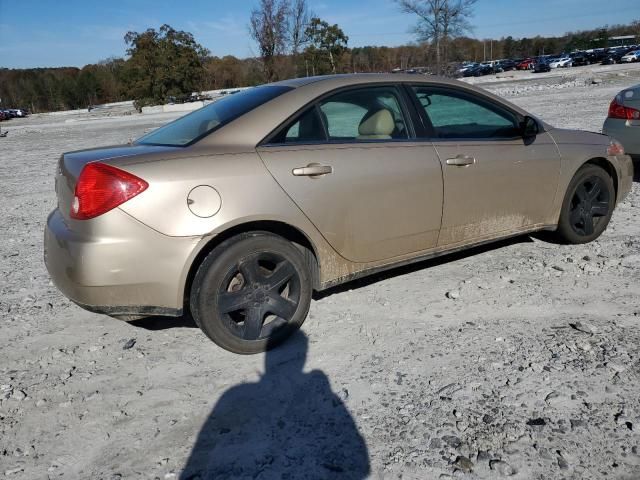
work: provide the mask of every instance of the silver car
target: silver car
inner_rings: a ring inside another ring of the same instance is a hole
[[[626,152],[631,155],[636,157],[640,157],[640,84],[622,91],[616,96],[610,105],[608,117],[605,121],[603,128],[603,133],[616,139],[623,144]]]

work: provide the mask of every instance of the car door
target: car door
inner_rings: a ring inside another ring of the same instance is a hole
[[[422,111],[443,168],[444,192],[444,204],[439,246],[461,244],[519,232],[544,224],[548,221],[556,193],[560,169],[560,156],[553,140],[546,132],[526,139],[522,136],[519,116],[494,100],[453,87],[414,86],[412,90]]]
[[[273,176],[336,251],[344,258],[354,262],[376,262],[436,247],[442,216],[442,175],[440,162],[433,146],[416,140],[404,101],[404,95],[396,86],[382,86],[350,88],[327,96],[312,104],[271,136],[266,143],[258,148],[258,153]]]

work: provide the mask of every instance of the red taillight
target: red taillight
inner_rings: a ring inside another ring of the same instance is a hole
[[[101,163],[90,163],[85,165],[79,176],[75,189],[75,195],[70,214],[71,218],[82,220],[90,219],[108,212],[139,194],[148,188],[148,183],[136,176],[112,166]]]
[[[608,117],[613,119],[634,120],[640,120],[640,110],[635,109],[622,105],[618,103],[616,98],[610,104]]]

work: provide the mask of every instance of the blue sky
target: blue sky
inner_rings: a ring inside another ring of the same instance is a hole
[[[124,35],[128,30],[140,31],[166,23],[176,28],[192,32],[198,41],[218,56],[230,54],[240,57],[253,56],[257,51],[247,32],[249,13],[258,0],[221,1],[217,0],[0,0],[0,67],[20,68],[54,66],[80,66],[113,56],[125,55]],[[475,9],[473,36],[477,38],[498,38],[509,35],[516,37],[561,34],[569,31],[627,22],[640,18],[640,0],[502,0],[478,0]],[[320,17],[332,23],[338,23],[349,37],[349,46],[378,45],[399,45],[414,40],[410,30],[415,18],[400,12],[393,0],[308,0],[310,7]]]

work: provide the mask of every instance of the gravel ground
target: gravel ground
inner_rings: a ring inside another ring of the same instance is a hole
[[[244,357],[224,352],[206,339],[189,319],[150,319],[127,323],[83,311],[65,299],[51,284],[42,261],[42,233],[48,212],[54,208],[53,173],[62,151],[124,142],[174,117],[170,115],[77,115],[37,116],[1,125],[11,131],[1,141],[0,276],[0,474],[12,479],[196,479],[198,469],[206,469],[213,478],[464,478],[565,479],[640,478],[640,225],[635,212],[640,206],[640,183],[617,209],[608,230],[596,243],[580,246],[562,246],[527,236],[398,270],[326,292],[314,301],[302,335],[267,355]],[[599,131],[614,93],[640,81],[640,69],[598,73],[602,83],[561,79],[492,84],[491,89],[556,125]]]

